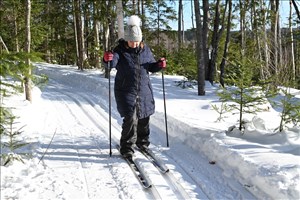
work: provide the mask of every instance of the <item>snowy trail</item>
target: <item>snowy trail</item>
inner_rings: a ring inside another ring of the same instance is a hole
[[[150,172],[152,172],[147,174],[155,181],[155,183],[161,185],[162,183],[166,184],[162,187],[166,187],[171,189],[169,191],[165,191],[165,189],[159,193],[165,195],[158,195],[159,191],[162,186],[159,187],[154,185],[151,189],[153,194],[155,198],[165,196],[165,197],[174,199],[175,196],[178,199],[188,199],[190,198],[188,194],[183,187],[171,172],[167,173],[162,176],[162,174],[157,172],[156,168],[152,169],[150,168],[153,168],[152,164],[149,164],[149,161],[145,160],[141,154],[140,153],[138,158],[142,160],[140,165],[144,166],[145,171]],[[96,104],[89,99],[88,98],[85,94],[81,94],[77,96],[72,95],[68,92],[67,96],[75,102],[76,102],[79,107],[85,107],[84,111],[91,121],[93,121],[96,126],[97,126],[98,122],[94,120],[98,118],[97,117],[96,114],[93,115],[93,111],[95,111],[99,113],[105,119],[101,120],[102,124],[107,126],[108,122],[107,115],[107,113],[103,113],[100,108],[96,106]],[[115,123],[113,129],[115,129],[115,131],[120,132],[120,128]],[[117,136],[113,134],[113,142],[118,143]],[[207,198],[207,196],[203,193],[202,192],[201,198]],[[85,104],[81,105],[83,104],[80,102],[82,102],[86,101],[87,105]],[[91,104],[93,107],[92,109],[90,106]],[[171,193],[169,193],[173,191],[174,195]],[[101,126],[100,129],[104,129]],[[166,193],[168,194],[166,197]]]
[[[57,120],[56,125],[60,131],[57,133],[44,159],[45,164],[47,167],[59,172],[59,168],[69,168],[70,172],[74,170],[74,174],[78,174],[78,177],[82,177],[78,181],[82,186],[76,190],[80,194],[65,194],[66,198],[78,198],[87,199],[94,196],[96,198],[92,191],[96,185],[97,181],[101,182],[100,178],[109,175],[109,170],[105,171],[101,170],[90,170],[93,168],[98,166],[94,163],[99,163],[108,164],[100,158],[103,153],[95,146],[93,146],[93,141],[89,137],[89,133],[95,130],[89,130],[82,126],[81,122],[88,124],[89,122],[78,115],[78,119],[74,117],[74,121],[66,121],[62,116],[72,115],[70,109],[75,109],[73,103],[68,103],[69,106],[74,108],[69,108],[66,104],[56,103],[55,99],[50,99],[53,105],[57,104],[55,110],[50,112],[55,112],[57,116]],[[71,185],[78,185],[78,183],[69,184],[68,175],[62,173],[61,177],[64,177],[67,186]],[[45,92],[42,96],[47,97],[53,95],[56,99],[59,94],[51,92]],[[101,188],[97,188],[98,192],[96,190],[94,194],[101,193]],[[97,174],[89,174],[89,171],[94,173],[97,172]],[[68,192],[73,190],[64,190]],[[59,96],[63,98],[63,94]],[[64,184],[63,188],[67,187]],[[77,120],[81,121],[79,124]],[[70,177],[71,181],[72,177]]]
[[[115,146],[119,141],[122,121],[117,111],[114,97],[112,93],[112,135],[113,142],[112,157],[109,156],[108,117],[108,82],[103,73],[98,70],[78,71],[76,67],[49,64],[45,63],[36,63],[36,73],[48,75],[50,81],[42,88],[33,87],[34,103],[28,103],[21,94],[6,99],[6,105],[14,107],[16,115],[21,117],[17,122],[20,126],[25,125],[24,132],[19,139],[30,143],[19,152],[32,154],[32,159],[26,159],[25,163],[15,162],[9,166],[1,166],[1,199],[53,199],[57,200],[90,199],[274,199],[299,199],[299,128],[293,127],[289,128],[282,133],[273,134],[274,118],[279,112],[273,109],[264,111],[260,116],[247,116],[247,126],[244,135],[236,131],[227,133],[223,131],[236,122],[236,117],[232,115],[228,121],[219,123],[214,121],[216,116],[211,105],[219,102],[216,93],[218,87],[211,86],[207,87],[207,96],[199,97],[195,95],[196,89],[181,89],[176,86],[176,81],[180,81],[183,77],[173,76],[168,76],[165,80],[167,94],[167,106],[169,137],[170,147],[166,147],[165,125],[161,81],[161,76],[155,73],[150,76],[153,86],[156,105],[156,112],[151,118],[150,148],[166,165],[170,171],[170,176],[162,175],[153,164],[137,151],[137,160],[148,175],[155,189],[144,190],[127,164],[120,156]]]
[[[68,199],[123,199],[132,198],[136,195],[140,197],[149,198],[149,195],[140,190],[138,183],[126,184],[129,180],[128,179],[135,180],[129,170],[128,174],[126,163],[119,157],[114,156],[108,157],[108,140],[105,134],[95,124],[87,114],[92,113],[88,105],[78,106],[74,100],[68,96],[68,92],[57,92],[57,90],[49,91],[43,94],[44,99],[52,95],[56,97],[50,101],[55,103],[55,99],[59,99],[64,103],[57,103],[58,108],[53,112],[57,113],[57,121],[56,125],[62,130],[60,134],[56,134],[54,141],[50,146],[51,153],[47,153],[44,159],[47,167],[59,172],[59,167],[68,167],[70,171],[74,171],[74,174],[78,173],[78,182],[70,184],[68,180],[63,180],[69,185],[81,185],[77,188],[78,193],[72,194],[63,194]],[[66,115],[73,115],[74,122],[67,122],[62,116],[66,116],[66,120],[71,118]],[[58,156],[62,156],[60,160],[51,158],[53,155]],[[109,193],[107,188],[103,188],[103,184],[110,188]],[[103,182],[111,179],[111,182],[103,183]],[[72,191],[71,188],[65,191]],[[98,118],[100,121],[105,119]],[[67,176],[61,175],[65,178]]]
[[[107,197],[115,199],[123,195],[126,200],[129,196],[131,199],[136,192],[129,194],[123,191],[122,184],[118,174],[113,174],[114,172],[112,168],[116,167],[115,164],[110,163],[114,160],[114,162],[125,163],[118,158],[109,158],[108,153],[108,142],[107,135],[105,135],[102,125],[107,125],[108,123],[107,117],[105,118],[99,114],[100,108],[96,109],[94,103],[87,99],[87,97],[82,94],[75,94],[68,90],[60,90],[59,92],[55,90],[56,91],[51,91],[51,95],[55,96],[55,99],[64,102],[57,105],[56,114],[63,113],[63,115],[58,117],[58,121],[64,122],[60,124],[57,124],[65,134],[59,134],[59,138],[70,142],[67,144],[61,144],[58,146],[65,146],[64,150],[74,157],[74,162],[63,165],[72,169],[74,165],[75,167],[74,171],[78,171],[78,182],[81,184],[78,187],[78,194],[71,194],[67,197],[71,198],[92,199],[103,198],[101,190],[95,188],[95,186],[99,180],[93,177],[103,177],[103,173],[108,174],[104,172],[96,174],[90,174],[89,171],[96,171],[91,169],[94,166],[90,164],[89,159],[102,157],[102,159],[108,158],[106,164],[111,174],[111,179],[114,180],[116,188],[120,188],[118,192],[115,191],[110,193],[110,195],[116,193],[115,195]],[[158,197],[162,199],[168,198],[175,199],[182,199],[183,197],[187,197],[187,192],[183,188],[171,174],[164,177],[153,168],[149,162],[141,157],[141,162],[146,171],[149,172],[150,178],[156,182],[152,188],[145,193],[145,197],[149,199],[153,198],[157,199]],[[69,129],[70,125],[64,126],[65,121],[63,118],[64,115],[72,115],[74,119],[74,123],[71,125],[72,129]],[[56,153],[50,153],[50,155],[64,155],[64,152],[60,152],[60,148],[56,149],[55,146],[56,140],[53,141],[52,147]],[[56,165],[49,161],[50,159],[45,156],[45,163],[48,167]],[[85,126],[90,128],[93,127],[93,130],[86,130]],[[91,154],[91,150],[97,150],[97,146],[99,151],[93,151],[96,153]],[[172,188],[166,191],[166,187]],[[117,142],[115,137],[113,142]],[[92,145],[94,139],[95,146]],[[55,102],[54,98],[50,101]],[[47,93],[43,95],[47,97]],[[174,185],[178,186],[175,189]],[[96,163],[100,161],[95,160]],[[84,146],[86,150],[82,148]],[[78,185],[76,182],[74,185]],[[103,148],[106,150],[101,150]]]
[[[41,96],[47,101],[49,112],[57,115],[56,122],[45,121],[48,135],[44,137],[49,141],[51,137],[50,131],[57,129],[57,135],[44,159],[45,164],[54,171],[59,170],[58,164],[70,168],[71,176],[77,172],[77,182],[70,185],[78,187],[76,194],[61,194],[66,200],[75,197],[79,199],[151,199],[155,198],[168,199],[256,199],[241,184],[227,176],[218,166],[209,164],[209,159],[196,150],[188,146],[186,141],[182,141],[178,138],[170,136],[171,148],[165,148],[165,141],[163,121],[163,114],[157,112],[152,118],[151,131],[151,147],[162,159],[167,165],[171,171],[169,176],[164,176],[142,155],[136,154],[143,167],[147,172],[157,191],[143,190],[139,183],[125,161],[118,156],[117,150],[113,146],[113,156],[109,158],[108,123],[108,100],[100,98],[107,96],[107,80],[92,74],[75,73],[75,77],[70,76],[60,77],[69,74],[62,69],[58,68],[53,69],[41,68],[40,72],[49,75],[50,81]],[[120,135],[121,120],[115,109],[114,100],[112,99],[113,106],[112,115],[112,141],[116,144]],[[81,88],[76,88],[76,75],[85,76],[88,84],[80,83]],[[193,127],[182,127],[182,130],[178,129],[175,131],[194,132]],[[171,117],[168,123],[172,132],[172,125],[176,125],[177,121]],[[61,155],[60,159],[53,159],[52,157]],[[64,179],[59,182],[72,183]],[[73,121],[65,121],[71,117]],[[41,151],[45,151],[46,143]],[[61,175],[65,179],[69,176]],[[61,184],[57,186],[54,187],[60,188]]]
[[[109,156],[108,117],[108,81],[102,71],[92,69],[79,72],[76,67],[42,63],[36,63],[36,74],[44,74],[49,78],[49,82],[39,88],[33,87],[34,102],[24,101],[23,94],[13,96],[5,100],[5,106],[14,107],[15,116],[21,116],[16,121],[16,129],[21,128],[24,132],[18,139],[29,143],[17,151],[32,155],[31,159],[26,159],[25,163],[15,162],[8,166],[1,166],[1,199],[51,199],[55,200],[92,199],[237,199],[245,200],[251,199],[299,199],[299,144],[299,127],[289,127],[282,133],[272,132],[276,127],[275,118],[279,123],[280,113],[274,108],[263,112],[256,116],[246,116],[247,126],[243,135],[236,129],[231,132],[223,131],[236,122],[237,116],[231,115],[225,122],[215,122],[217,115],[211,105],[220,103],[216,93],[219,86],[207,86],[207,95],[199,97],[195,88],[191,89],[178,88],[176,82],[184,78],[179,76],[166,76],[165,83],[166,88],[169,142],[170,146],[166,148],[164,106],[160,74],[150,74],[156,105],[156,112],[151,118],[150,148],[165,164],[170,171],[170,175],[162,175],[153,164],[139,152],[136,153],[138,162],[147,173],[155,189],[144,190],[127,164],[120,156],[115,146],[119,142],[122,120],[117,111],[113,92],[112,97],[112,157]],[[8,141],[9,137],[3,137],[3,142]],[[4,147],[4,154],[10,150]],[[274,99],[279,99],[283,97],[279,95]],[[112,69],[112,77],[116,74]],[[296,89],[295,94],[300,98]]]

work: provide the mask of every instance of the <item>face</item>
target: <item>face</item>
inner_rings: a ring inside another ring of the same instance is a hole
[[[140,44],[140,42],[134,41],[128,41],[128,46],[131,48],[137,48]]]

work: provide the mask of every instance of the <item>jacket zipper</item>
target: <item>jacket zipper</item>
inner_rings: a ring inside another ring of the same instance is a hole
[[[136,72],[137,78],[137,88],[136,101],[136,105],[137,113],[136,113],[139,119],[140,113],[140,95],[139,97],[140,89],[141,73],[140,63],[140,59],[139,52],[137,54],[137,68]]]

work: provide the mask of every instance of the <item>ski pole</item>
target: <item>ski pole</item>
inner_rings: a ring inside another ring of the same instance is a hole
[[[112,156],[112,152],[111,137],[111,79],[110,70],[111,72],[110,65],[110,60],[108,63],[108,74],[109,90],[109,143],[110,151],[109,153],[110,157]]]
[[[162,70],[162,78],[163,92],[164,108],[165,120],[166,136],[167,143],[167,147],[169,147],[168,132],[167,121],[166,106],[165,93],[164,78],[164,70]]]
[[[39,164],[44,157],[48,150],[53,140],[57,130],[57,128],[56,128],[54,133],[51,139],[49,144],[48,145],[45,151],[40,159],[38,163]]]

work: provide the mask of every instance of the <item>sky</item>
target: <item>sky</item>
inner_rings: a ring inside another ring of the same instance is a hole
[[[193,26],[191,18],[191,9],[193,9],[194,9],[194,3],[192,6],[190,0],[183,0],[183,5],[184,23],[184,29],[186,30],[192,28]],[[281,26],[283,27],[287,26],[287,22],[289,14],[290,5],[289,4],[289,0],[280,0],[280,7],[281,23],[282,21]],[[177,21],[173,21],[169,23],[171,24],[170,25],[174,31],[178,29],[178,23]],[[177,14],[178,12],[178,1],[175,1],[175,2],[174,9],[175,7]],[[293,7],[293,12],[295,12],[294,8]],[[297,6],[300,7],[300,4]],[[195,16],[194,15],[194,20],[195,20]],[[193,14],[194,14],[194,10],[193,10]],[[195,22],[194,25],[195,27]]]
[[[245,130],[243,134],[235,127],[239,116],[228,112],[221,121],[217,121],[218,115],[211,105],[222,106],[216,93],[219,89],[218,85],[205,84],[206,96],[198,96],[196,87],[181,88],[176,85],[185,77],[164,75],[169,148],[166,144],[166,129],[162,82],[162,75],[158,73],[150,75],[156,104],[156,112],[151,118],[150,147],[169,169],[168,175],[163,175],[141,153],[135,152],[135,159],[146,172],[153,185],[152,189],[143,189],[127,164],[121,157],[115,146],[119,142],[122,120],[117,112],[113,92],[111,96],[112,104],[111,110],[112,134],[112,156],[110,157],[108,100],[109,88],[108,81],[101,70],[92,70],[79,71],[76,66],[66,66],[43,63],[35,63],[35,73],[48,75],[50,81],[45,85],[33,88],[33,102],[24,101],[24,94],[15,95],[4,99],[3,105],[14,107],[13,113],[19,117],[14,128],[17,129],[24,125],[23,132],[17,139],[30,143],[17,151],[31,154],[32,158],[24,160],[24,164],[16,161],[7,166],[0,166],[1,182],[1,199],[50,199],[79,200],[92,199],[181,199],[189,197],[191,199],[300,199],[300,126],[289,125],[282,133],[276,131],[280,121],[279,108],[273,107],[267,102],[264,106],[266,111],[253,115],[245,115]],[[291,93],[300,101],[300,91],[291,89]],[[115,70],[112,70],[111,90],[113,88]],[[1,143],[7,141],[7,137],[1,136]],[[13,153],[6,149],[2,149],[2,153]],[[273,99],[279,101],[279,96]]]

